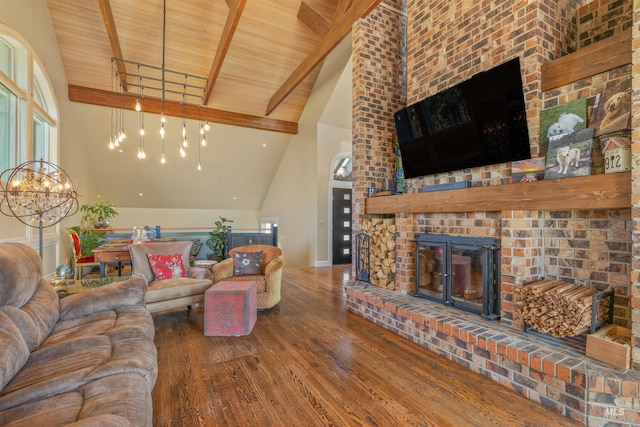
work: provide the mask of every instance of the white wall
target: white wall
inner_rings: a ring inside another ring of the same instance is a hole
[[[146,225],[152,227],[159,225],[163,228],[196,227],[204,227],[213,228],[215,222],[221,216],[234,221],[230,225],[234,228],[250,228],[255,229],[259,228],[259,211],[224,210],[184,209],[129,208],[128,208],[118,208],[118,215],[110,221],[113,228],[120,228],[131,229],[135,226],[140,227]]]
[[[334,151],[329,158],[339,151],[340,140],[347,138],[350,142],[350,129],[347,136],[341,131],[334,134],[327,128],[319,132],[318,122],[333,93],[350,56],[351,48],[351,38],[347,37],[329,56],[325,62],[336,61],[341,65],[324,67],[317,80],[299,123],[299,134],[292,137],[261,209],[261,217],[277,217],[279,221],[279,239],[285,261],[287,267],[314,266],[318,259],[326,259],[326,239],[319,247],[318,226],[320,216],[326,218],[326,194],[328,164],[319,165],[319,157],[318,146],[324,142],[319,140],[319,134],[326,142],[330,151]],[[318,175],[324,173],[323,184],[319,184]],[[326,69],[335,70],[330,73],[324,72]]]

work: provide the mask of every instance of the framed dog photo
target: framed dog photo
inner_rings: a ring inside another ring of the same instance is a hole
[[[542,111],[540,117],[540,127],[541,131],[540,138],[540,146],[539,155],[546,157],[551,140],[558,139],[562,137],[579,131],[586,128],[587,122],[587,99],[584,98]]]
[[[596,128],[596,135],[601,135],[630,129],[631,123],[631,79],[626,79],[613,85],[598,93],[595,98],[594,105],[590,119],[589,127]]]
[[[591,174],[592,154],[594,139],[595,129],[591,128],[588,128],[557,138],[552,139],[549,144],[546,160],[546,165],[544,179],[554,179],[579,176],[587,176]]]

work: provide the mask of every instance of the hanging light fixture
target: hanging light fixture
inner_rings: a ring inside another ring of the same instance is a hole
[[[187,125],[186,110],[188,105],[196,105],[201,109],[204,102],[208,78],[190,74],[165,68],[166,34],[166,0],[163,0],[163,24],[162,63],[160,67],[127,60],[120,58],[111,58],[115,64],[121,64],[120,72],[111,73],[119,77],[120,85],[122,89],[120,98],[123,103],[126,95],[136,95],[134,110],[140,113],[140,140],[138,150],[138,158],[143,159],[147,156],[144,150],[144,138],[145,134],[144,123],[144,97],[156,97],[161,100],[160,134],[162,146],[161,163],[165,164],[167,160],[165,153],[165,140],[167,136],[165,109],[165,103],[167,99],[176,100],[180,99],[182,107],[181,134],[179,153],[182,158],[186,157],[186,150],[189,146],[187,135]],[[210,129],[208,117],[203,125],[199,117],[200,146],[206,146],[206,138],[205,133]],[[119,136],[120,143],[124,138],[124,121],[123,108],[121,108],[122,119],[119,127],[117,123],[115,127],[123,129],[113,140],[113,148],[116,148],[116,140]],[[136,66],[137,72],[133,73],[121,70],[128,64]],[[137,83],[127,82],[125,78],[136,79]],[[137,91],[130,91],[129,87],[137,87]],[[201,167],[200,160],[198,166],[199,171]]]
[[[0,213],[16,218],[25,225],[39,229],[39,248],[41,259],[43,254],[43,228],[53,226],[69,215],[75,214],[78,209],[77,195],[78,183],[61,168],[53,163],[41,160],[25,162],[14,168],[3,171],[0,175]]]
[[[115,149],[116,145],[114,135],[114,127],[113,122],[115,109],[112,104],[110,115],[110,125],[109,142],[108,146],[110,150],[111,150]],[[111,64],[112,68],[111,79],[111,85],[112,93],[114,90],[114,61],[112,58]]]
[[[144,112],[140,107],[140,139],[138,145],[138,158],[141,160],[146,158],[147,156],[144,150]],[[140,98],[144,99],[144,93],[142,87],[142,78],[140,78],[140,84],[138,88],[140,92],[140,97],[138,97],[138,101]]]

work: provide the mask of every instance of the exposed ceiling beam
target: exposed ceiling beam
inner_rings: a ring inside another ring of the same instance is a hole
[[[330,30],[332,22],[303,1],[302,0],[298,11],[297,18],[301,21],[318,36],[322,37]]]
[[[352,1],[353,0],[338,0],[338,5],[336,9],[336,17],[340,14],[344,13],[351,7]]]
[[[239,21],[245,6],[247,0],[227,0],[227,4],[230,10],[226,20],[222,35],[209,73],[205,96],[202,103],[207,104],[211,96],[215,84],[232,40]]]
[[[210,122],[292,134],[298,134],[298,123],[250,115],[202,107],[196,105],[164,100],[164,114],[168,116],[198,120],[206,120]],[[119,93],[84,87],[69,85],[69,101],[122,109],[135,110],[136,95],[123,95]],[[142,104],[144,112],[156,114],[161,114],[163,106],[161,99],[145,97]]]
[[[367,15],[374,8],[379,4],[381,0],[353,0],[351,5],[345,13],[338,16],[333,27],[322,40],[317,48],[302,61],[302,62],[286,80],[270,99],[266,113],[267,116],[276,109],[283,101],[314,69],[317,65],[323,61],[326,57],[340,42],[349,33],[354,22],[363,16]]]
[[[115,23],[111,7],[109,0],[98,0],[102,16],[111,47],[112,51],[113,57],[118,58],[123,58],[123,56],[119,41]],[[123,91],[128,91],[126,73],[126,68],[124,63],[120,61],[116,61],[116,65],[120,78],[120,83],[121,81]]]

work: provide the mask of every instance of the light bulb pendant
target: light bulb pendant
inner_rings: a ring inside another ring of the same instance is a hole
[[[109,149],[113,150],[115,147],[115,145],[112,137],[111,136],[109,143],[108,148],[109,146]]]
[[[164,152],[161,157],[161,164],[165,164],[166,162],[166,161],[165,157]]]
[[[138,113],[139,112],[141,111],[141,107],[140,100],[138,99],[136,99],[135,109]]]
[[[163,139],[164,139],[165,135],[165,131],[164,124],[161,125],[160,134]]]
[[[199,171],[201,171],[202,167],[201,168],[201,164],[202,163],[198,162],[197,169]]]
[[[183,148],[183,146],[182,148],[181,146],[179,151],[182,158],[183,156],[183,159],[186,155],[186,153]]]
[[[203,138],[201,142],[201,146],[204,146],[202,147],[206,146],[206,140],[203,136]]]
[[[207,131],[211,130],[210,129],[210,126],[208,120],[207,120],[204,126],[204,130]]]
[[[141,127],[140,131],[140,135],[143,136],[145,135],[145,131],[143,127]]]
[[[182,145],[182,146],[186,148],[187,146],[188,148],[188,143],[186,139],[184,139]]]

